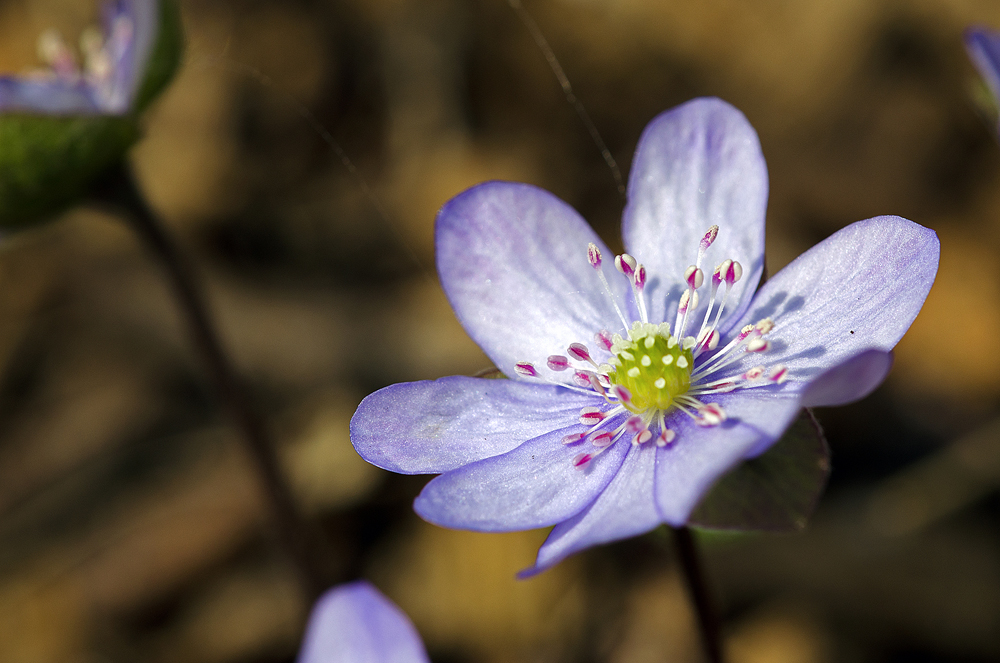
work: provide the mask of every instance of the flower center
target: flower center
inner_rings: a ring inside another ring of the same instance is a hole
[[[719,325],[732,288],[742,275],[742,265],[729,258],[717,265],[708,284],[701,266],[705,253],[715,240],[719,229],[712,225],[699,242],[696,262],[685,270],[674,324],[649,322],[644,292],[647,279],[646,268],[627,253],[615,257],[615,269],[630,282],[639,318],[629,324],[602,270],[602,254],[596,245],[590,243],[587,256],[614,308],[628,338],[599,329],[594,336],[602,364],[582,342],[569,343],[565,354],[550,355],[544,365],[553,373],[569,372],[569,381],[547,377],[530,361],[517,361],[513,369],[519,377],[539,379],[569,389],[598,396],[603,400],[580,410],[579,423],[583,429],[565,435],[563,444],[586,446],[572,461],[577,468],[584,468],[618,440],[628,436],[636,446],[652,443],[661,448],[672,445],[676,437],[674,410],[690,418],[699,426],[720,426],[728,416],[720,404],[703,400],[712,395],[779,384],[787,380],[788,368],[779,364],[770,368],[760,365],[735,375],[731,371],[745,355],[767,353],[771,344],[765,337],[775,326],[769,317],[744,327],[721,349]],[[697,332],[688,336],[689,324],[698,308],[698,291],[703,285],[709,285],[709,302]]]
[[[690,343],[687,348],[669,333],[669,325],[635,322],[628,332],[628,338],[624,339],[619,335],[614,335],[609,369],[606,374],[611,384],[626,388],[631,395],[631,401],[623,405],[634,414],[650,414],[655,411],[669,411],[674,405],[676,398],[687,393],[691,384],[691,371],[694,359]]]

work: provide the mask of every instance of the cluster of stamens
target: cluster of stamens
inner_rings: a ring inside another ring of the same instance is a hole
[[[96,96],[96,101],[108,107],[120,103],[122,92],[116,87],[115,70],[124,58],[134,36],[134,25],[127,16],[120,16],[115,19],[107,39],[97,28],[87,28],[81,35],[79,45],[83,63],[81,67],[73,50],[56,30],[48,29],[39,36],[37,48],[39,57],[49,68],[40,75],[53,76],[70,85],[86,83]]]
[[[719,350],[720,334],[717,328],[732,288],[742,275],[741,264],[729,258],[718,265],[711,276],[709,304],[696,334],[688,335],[689,314],[698,308],[698,291],[704,284],[705,276],[700,266],[705,253],[717,237],[718,227],[713,225],[700,241],[697,259],[682,275],[686,286],[679,300],[674,325],[649,323],[643,292],[646,284],[646,269],[628,254],[617,255],[614,262],[618,272],[629,280],[640,319],[629,325],[602,270],[602,254],[594,243],[588,246],[588,260],[596,272],[622,323],[623,334],[600,330],[594,336],[598,349],[607,356],[600,364],[583,343],[571,343],[563,355],[551,355],[545,365],[553,373],[569,372],[570,383],[543,375],[532,362],[518,362],[514,368],[519,375],[544,380],[570,389],[600,395],[607,404],[603,407],[587,407],[580,411],[579,422],[584,430],[565,435],[563,444],[589,443],[589,448],[574,457],[573,464],[581,469],[623,437],[629,436],[635,446],[651,442],[662,448],[674,443],[677,432],[668,426],[667,416],[677,409],[701,426],[717,426],[728,419],[719,403],[703,401],[709,395],[782,383],[788,375],[783,364],[768,368],[761,364],[742,373],[719,378],[714,376],[749,354],[765,353],[771,346],[766,337],[775,324],[768,318],[744,327],[726,346]]]

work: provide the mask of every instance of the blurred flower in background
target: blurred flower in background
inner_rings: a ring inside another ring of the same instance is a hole
[[[997,117],[997,110],[1000,106],[1000,33],[983,27],[973,27],[966,30],[964,37],[967,52],[972,60],[992,95],[992,103],[993,115]]]
[[[87,28],[79,38],[80,56],[55,29],[46,29],[38,39],[38,53],[48,68],[0,77],[0,227],[23,227],[45,219],[85,195],[89,186],[117,161],[140,136],[139,115],[165,87],[179,64],[182,40],[178,10],[174,0],[112,0],[102,5],[102,28]]]
[[[365,581],[356,581],[330,590],[317,600],[310,617],[297,663],[430,663],[418,633],[404,613],[372,585]]]
[[[90,27],[81,35],[79,43],[82,65],[71,47],[56,29],[46,30],[39,38],[39,55],[49,68],[21,75],[0,77],[0,111],[53,115],[120,114],[127,112],[145,77],[145,72],[159,29],[159,2],[155,0],[114,0],[102,6],[103,20],[101,29]]]

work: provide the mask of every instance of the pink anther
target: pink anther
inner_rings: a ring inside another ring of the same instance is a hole
[[[726,269],[726,263],[724,262],[717,267],[713,273],[712,280],[712,284],[713,288],[717,288],[721,284],[724,279],[724,273]]]
[[[757,330],[762,334],[760,335],[765,335],[772,331],[775,325],[773,321],[769,318],[766,318],[759,321],[755,326]]]
[[[572,444],[578,442],[584,438],[586,434],[583,432],[578,433],[572,433],[567,435],[562,438],[562,444],[567,445]]]
[[[638,446],[647,442],[653,438],[653,434],[649,429],[644,429],[636,434],[633,438],[632,444]]]
[[[592,362],[593,361],[589,352],[589,349],[584,345],[580,343],[573,343],[568,347],[567,352],[571,357],[580,361]]]
[[[679,301],[678,306],[678,312],[682,315],[687,312],[688,308],[691,298],[691,290],[685,290],[682,294]]]
[[[646,267],[640,264],[637,268],[633,277],[633,281],[636,288],[641,291],[644,287],[647,277]]]
[[[635,258],[628,254],[622,254],[615,257],[615,265],[618,271],[625,275],[626,277],[631,278],[635,271],[636,265],[637,264]]]
[[[719,230],[718,225],[712,225],[705,234],[701,240],[699,246],[699,252],[704,253],[714,242],[717,237]]]
[[[596,269],[600,267],[602,262],[602,256],[600,250],[593,242],[588,245],[588,262]]]
[[[703,283],[704,277],[703,271],[694,265],[690,265],[686,270],[684,274],[684,279],[690,289],[699,289]]]
[[[743,271],[742,267],[739,262],[733,261],[726,261],[731,263],[730,264],[725,272],[725,280],[728,286],[730,287],[741,279]]]
[[[769,350],[771,346],[768,340],[759,337],[751,340],[747,343],[746,351],[750,353],[756,353],[765,352]]]
[[[537,371],[531,362],[516,362],[514,369],[517,374],[523,377],[537,377],[538,375]]]
[[[605,330],[601,330],[595,334],[595,340],[608,351],[611,351],[613,344],[613,340],[611,334]]]
[[[550,355],[547,360],[547,365],[550,370],[557,371],[563,371],[569,368],[569,361],[565,356],[559,355]]]
[[[721,336],[717,330],[711,330],[704,333],[700,343],[700,347],[702,351],[710,351],[715,349],[718,345]]]
[[[778,365],[772,369],[768,379],[778,384],[783,383],[787,379],[788,373],[787,367],[783,365]]]
[[[622,385],[613,385],[611,389],[612,394],[622,402],[626,404],[631,403],[632,399],[632,394],[627,388]]]
[[[573,372],[572,381],[578,386],[582,388],[590,388],[592,384],[589,371],[577,370]]]
[[[646,429],[645,424],[640,416],[634,415],[627,420],[625,425],[627,430],[632,433],[636,433]]]
[[[600,448],[605,448],[611,445],[614,439],[614,435],[610,432],[604,431],[594,436],[591,441],[594,446]]]
[[[727,414],[718,403],[710,403],[698,408],[699,417],[697,421],[699,425],[708,427],[718,425],[727,420]]]
[[[591,407],[581,409],[579,420],[582,425],[592,426],[604,420],[605,414],[597,408]]]
[[[574,457],[573,462],[574,467],[581,469],[585,467],[589,463],[593,457],[593,455],[589,453],[580,453]]]
[[[667,428],[663,428],[663,429],[656,439],[656,445],[661,448],[670,445],[676,437],[676,432]]]

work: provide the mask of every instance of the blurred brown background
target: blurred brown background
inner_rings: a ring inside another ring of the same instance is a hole
[[[622,202],[600,155],[523,25],[504,0],[188,0],[183,6],[188,42],[184,70],[153,112],[133,159],[150,199],[200,265],[221,330],[281,441],[281,457],[303,508],[329,539],[328,579],[370,578],[411,615],[436,661],[679,661],[702,660],[666,532],[585,552],[531,581],[515,582],[513,573],[530,564],[545,532],[489,535],[445,531],[422,522],[409,507],[426,478],[390,475],[361,462],[349,444],[347,424],[360,397],[388,383],[479,371],[489,363],[458,326],[436,282],[432,244],[433,215],[442,203],[467,186],[492,177],[534,182],[572,203],[614,247]],[[710,537],[704,540],[710,576],[724,614],[732,663],[994,661],[1000,657],[1000,403],[1000,154],[982,88],[962,48],[961,31],[971,22],[1000,26],[1000,4],[992,0],[701,0],[525,0],[625,174],[642,127],[657,113],[696,95],[717,95],[742,108],[758,131],[769,166],[768,265],[772,273],[814,243],[855,220],[892,212],[936,229],[942,240],[941,272],[923,312],[901,345],[890,381],[863,404],[820,413],[834,453],[831,485],[807,533],[799,536]],[[308,609],[270,528],[256,476],[209,390],[159,270],[119,220],[81,207],[43,228],[6,238],[0,259],[0,663],[291,662]],[[33,66],[36,35],[54,25],[72,40],[94,18],[96,3],[76,0],[6,0],[0,4],[0,69],[17,72]],[[354,178],[307,117],[310,113],[340,144],[359,169]]]

